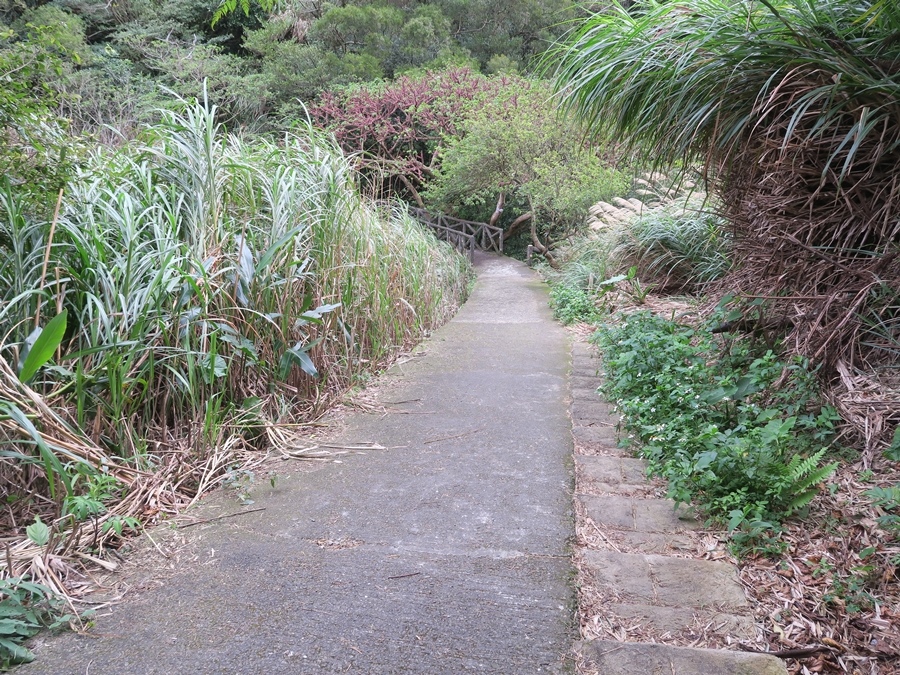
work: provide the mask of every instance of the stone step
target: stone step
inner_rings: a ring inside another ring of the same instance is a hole
[[[608,530],[605,534],[606,539],[619,548],[631,552],[653,554],[670,554],[674,552],[695,552],[698,546],[688,535],[673,533],[661,533],[628,531]]]
[[[596,456],[576,456],[575,460],[577,468],[586,479],[601,483],[635,485],[639,485],[646,482],[646,460],[628,457]]]
[[[586,550],[582,553],[586,571],[591,583],[613,602],[628,604],[644,604],[686,608],[714,609],[720,611],[741,610],[749,606],[743,589],[737,581],[734,567],[728,563],[651,554],[634,554],[603,551]]]
[[[652,638],[658,641],[675,638],[689,644],[699,638],[714,635],[730,638],[732,642],[741,641],[751,643],[757,639],[757,628],[754,620],[750,617],[709,610],[637,604],[610,603],[604,606],[604,617],[613,624],[614,630],[623,632],[627,641],[629,637],[629,631],[638,631],[638,639],[644,640]]]
[[[579,481],[576,490],[577,494],[588,496],[622,496],[646,499],[654,499],[658,497],[656,490],[652,485],[644,484],[611,483],[593,480],[589,477],[582,477]]]
[[[599,355],[597,349],[589,343],[580,341],[576,341],[572,343],[572,350],[571,350],[573,357],[578,357],[595,358]]]
[[[598,358],[579,356],[574,356],[571,361],[573,373],[577,373],[582,375],[601,376],[602,361]]]
[[[570,393],[573,400],[577,401],[592,402],[600,401],[602,400],[598,392],[596,387],[588,387],[584,388],[573,388]]]
[[[570,387],[575,388],[591,388],[595,390],[602,384],[601,378],[593,374],[578,374],[573,371],[570,376],[569,381]]]
[[[583,373],[589,375],[598,375],[602,366],[602,361],[598,358],[575,355],[572,360],[572,366],[573,372]]]
[[[621,456],[632,456],[629,450],[617,447],[618,441],[618,433],[614,424],[599,424],[594,426],[573,425],[572,432],[575,441],[585,446],[601,445],[610,447],[611,450],[615,450],[619,451],[615,453],[603,453],[606,454],[617,454]]]
[[[611,495],[606,496],[576,495],[586,513],[599,527],[653,533],[674,533],[698,529],[702,526],[685,507],[674,510],[674,502],[666,499],[650,499]]]
[[[571,408],[571,414],[573,425],[584,426],[611,426],[615,427],[620,421],[620,417],[612,412],[612,406],[598,398],[596,400],[590,401],[573,401]]]
[[[578,642],[575,649],[586,667],[581,671],[609,675],[787,675],[787,670],[781,660],[768,655],[729,651],[679,647],[648,643],[624,643],[600,640]]]

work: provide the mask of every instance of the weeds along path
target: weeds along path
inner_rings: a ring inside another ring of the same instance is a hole
[[[571,455],[572,447],[566,400],[567,342],[564,330],[552,321],[543,284],[522,263],[482,254],[477,263],[479,277],[472,296],[453,321],[436,332],[414,357],[391,370],[378,388],[377,406],[351,415],[332,446],[383,448],[344,456],[341,463],[323,463],[310,472],[297,472],[295,462],[279,463],[276,484],[252,487],[253,507],[243,507],[221,494],[194,516],[200,519],[256,509],[238,517],[220,518],[185,529],[152,534],[173,570],[168,578],[100,613],[90,636],[62,635],[35,645],[37,660],[18,672],[91,675],[235,673],[534,673],[563,671],[571,642],[573,597],[568,543],[573,535]],[[180,554],[173,546],[180,535],[188,540]]]

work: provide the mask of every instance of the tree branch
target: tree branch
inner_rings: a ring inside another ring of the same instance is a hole
[[[503,233],[503,240],[504,242],[519,230],[528,220],[532,218],[532,213],[529,211],[517,217]]]

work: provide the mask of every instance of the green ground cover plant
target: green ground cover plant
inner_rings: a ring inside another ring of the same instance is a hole
[[[599,319],[600,315],[593,298],[587,291],[579,287],[565,283],[556,283],[550,290],[550,302],[555,318],[565,325],[569,325],[575,322],[582,322],[589,323]]]
[[[838,417],[833,409],[818,402],[814,376],[802,361],[783,363],[772,350],[753,349],[748,339],[734,339],[723,345],[705,328],[693,328],[647,312],[637,312],[597,332],[594,339],[603,353],[606,381],[602,392],[621,409],[629,441],[633,441],[639,454],[649,461],[650,471],[669,480],[669,495],[679,503],[695,502],[709,518],[726,522],[731,531],[743,526],[775,523],[801,510],[816,496],[819,486],[838,466],[834,463],[825,463]]]
[[[54,629],[66,626],[74,615],[67,613],[66,602],[49,588],[41,584],[33,583],[21,577],[0,579],[0,669],[6,670],[13,665],[34,661],[34,654],[21,643],[46,628]]]

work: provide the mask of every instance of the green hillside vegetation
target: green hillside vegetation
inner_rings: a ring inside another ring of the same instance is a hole
[[[54,59],[54,67],[33,73],[30,84],[56,99],[55,110],[69,120],[72,129],[108,133],[100,127],[108,123],[129,137],[143,124],[154,121],[162,101],[160,85],[183,97],[201,97],[205,85],[223,120],[259,131],[294,119],[306,103],[328,88],[392,77],[411,70],[463,66],[487,73],[523,72],[563,29],[561,23],[576,16],[573,1],[439,0],[435,2],[328,2],[304,0],[278,5],[270,14],[256,4],[230,12],[212,25],[218,4],[213,0],[128,0],[111,4],[101,0],[55,0],[51,3],[3,0],[0,6],[0,50],[27,51],[36,60]]]
[[[817,601],[834,608],[855,587],[853,607],[878,621],[877,603],[896,594],[900,398],[895,381],[900,351],[900,177],[900,14],[888,0],[706,0],[576,3],[565,0],[297,0],[275,4],[266,0],[0,0],[0,489],[3,495],[0,601],[11,618],[0,627],[0,663],[30,659],[16,644],[61,614],[53,595],[71,588],[77,550],[101,559],[144,524],[172,515],[220,483],[244,489],[252,468],[266,456],[297,452],[299,429],[450,316],[468,294],[471,266],[408,215],[414,206],[503,227],[504,252],[531,260],[551,282],[551,304],[561,322],[603,323],[595,340],[607,357],[606,395],[626,414],[622,434],[669,483],[670,495],[729,528],[734,551],[749,557],[784,554],[797,517],[846,534],[847,560],[828,577],[837,590]],[[821,515],[847,501],[870,508],[867,519]]]

